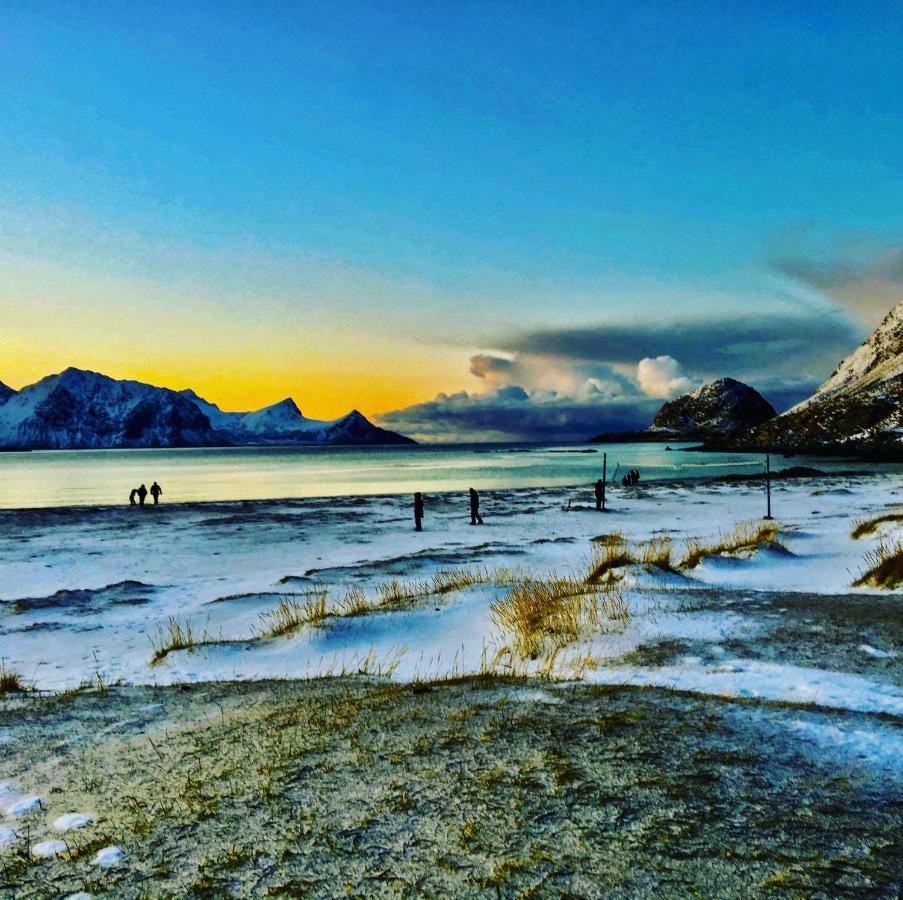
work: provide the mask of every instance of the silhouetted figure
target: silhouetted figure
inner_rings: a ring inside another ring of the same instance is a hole
[[[479,495],[475,489],[469,488],[471,525],[484,524],[482,518],[479,513]]]
[[[600,479],[595,483],[594,492],[597,511],[601,511],[605,493],[605,486],[603,481]]]
[[[138,494],[138,490],[134,487],[129,494],[129,501],[130,505],[137,505],[137,501],[136,499]]]
[[[420,532],[422,531],[422,521],[424,514],[423,494],[417,491],[414,495],[414,509],[415,531]]]
[[[150,489],[150,493],[153,499],[154,505],[157,505],[159,502],[159,498],[163,493],[162,489],[156,481],[152,485]]]
[[[148,493],[147,489],[144,484],[141,484],[137,491],[140,506],[144,506],[146,498]]]
[[[640,480],[640,475],[639,471],[635,469],[630,469],[622,479],[622,483],[625,487],[630,486],[636,486]]]

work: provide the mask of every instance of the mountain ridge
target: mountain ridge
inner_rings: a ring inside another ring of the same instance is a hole
[[[711,442],[711,449],[754,450],[772,450],[778,452],[806,452],[815,454],[846,453],[877,458],[903,459],[903,301],[900,301],[862,344],[840,362],[828,379],[810,397],[769,422],[720,442]]]
[[[177,391],[132,380],[114,379],[100,373],[70,367],[17,391],[11,391],[0,403],[0,449],[114,449],[118,448],[256,445],[360,445],[414,443],[410,438],[377,427],[355,410],[333,421],[305,419],[294,400],[287,398],[262,409],[241,413],[225,412],[191,390]]]

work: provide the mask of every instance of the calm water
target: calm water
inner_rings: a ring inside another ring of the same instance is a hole
[[[467,489],[471,486],[482,489],[590,483],[601,476],[603,448],[608,454],[609,476],[636,466],[645,480],[697,478],[762,470],[762,456],[668,451],[660,444],[622,444],[593,449],[582,446],[484,445],[454,445],[389,448],[242,448],[93,451],[46,451],[26,453],[0,453],[0,508],[126,504],[130,488],[157,480],[164,488],[164,502],[311,497]],[[799,456],[790,461],[774,458],[772,466],[811,465],[826,470],[861,468],[903,472],[903,466],[868,466],[843,460],[816,459]]]

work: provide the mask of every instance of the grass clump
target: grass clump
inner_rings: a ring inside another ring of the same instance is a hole
[[[0,698],[12,694],[20,694],[29,691],[29,686],[24,683],[18,673],[6,667],[5,661],[0,660]]]
[[[606,577],[615,569],[626,566],[636,561],[630,550],[628,542],[620,532],[615,532],[593,539],[593,555],[592,568],[588,579],[589,583],[595,583]]]
[[[889,545],[882,542],[876,549],[865,554],[864,561],[866,567],[861,576],[854,582],[854,586],[868,586],[889,589],[893,589],[903,585],[903,542],[898,541],[893,544]]]
[[[206,633],[199,638],[195,632],[190,621],[182,623],[172,615],[165,626],[158,626],[156,634],[151,640],[154,652],[151,661],[151,666],[161,661],[171,652],[179,650],[192,650],[201,642],[206,642],[207,638]]]
[[[631,565],[642,565],[648,572],[661,571],[672,572],[676,571],[672,562],[673,540],[666,534],[655,535],[649,540],[632,547],[620,532],[610,534],[603,535],[593,540],[593,556],[590,573],[587,580],[591,583],[613,579],[615,570]]]
[[[903,512],[896,512],[882,515],[869,519],[856,520],[851,535],[852,539],[858,539],[876,534],[882,525],[893,523],[903,523]]]
[[[707,557],[734,553],[746,550],[755,550],[765,547],[779,547],[777,540],[780,529],[778,524],[773,522],[748,522],[737,524],[731,532],[721,532],[720,537],[711,543],[704,542],[702,538],[689,538],[686,543],[686,553],[679,567],[686,570],[694,568]]]
[[[509,632],[513,639],[513,651],[520,657],[536,659],[571,643],[585,633],[605,630],[615,622],[626,620],[629,610],[620,591],[614,585],[590,582],[574,577],[552,577],[547,579],[525,579],[511,586],[507,594],[490,605],[490,617],[494,623]]]
[[[323,589],[312,589],[304,594],[301,600],[290,597],[284,597],[275,608],[261,614],[260,619],[263,626],[261,633],[264,637],[277,637],[291,633],[306,625],[317,625],[322,623],[328,614],[327,601],[327,591]]]

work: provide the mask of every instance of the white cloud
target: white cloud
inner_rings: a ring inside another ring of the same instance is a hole
[[[642,390],[647,396],[666,400],[671,399],[699,387],[702,382],[689,376],[677,360],[668,355],[653,357],[647,357],[640,360],[637,367],[637,380]]]

